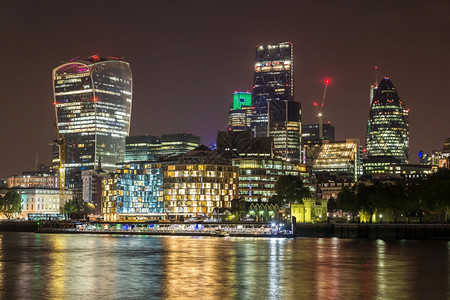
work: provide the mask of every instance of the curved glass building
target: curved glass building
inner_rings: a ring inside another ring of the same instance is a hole
[[[86,59],[74,59],[55,68],[52,73],[54,93],[54,103],[58,130],[60,135],[64,135],[66,139],[66,180],[74,180],[85,169],[94,169],[101,160],[102,169],[109,170],[116,170],[116,163],[124,161],[125,138],[129,135],[132,100],[132,73],[128,63],[117,58],[105,58],[94,55]]]
[[[373,89],[373,97],[371,101],[366,138],[366,155],[365,168],[368,173],[376,173],[376,169],[384,169],[376,167],[388,164],[408,164],[409,140],[409,134],[408,111],[405,106],[404,102],[401,101],[396,89],[389,78],[384,78],[377,87]]]

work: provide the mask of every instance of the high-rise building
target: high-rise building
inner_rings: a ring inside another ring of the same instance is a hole
[[[180,133],[178,134],[166,134],[162,135],[161,140],[161,156],[174,156],[186,153],[187,152],[193,150],[201,145],[200,141],[200,137],[190,134]]]
[[[251,105],[251,101],[252,97],[250,92],[235,92],[233,95],[233,101],[230,106],[229,112],[228,123],[228,129],[234,131],[242,131],[251,130],[251,126],[253,115],[254,109]]]
[[[317,124],[302,124],[302,140],[303,144],[316,141],[319,140],[319,125]],[[322,131],[323,139],[332,142],[335,140],[335,127],[329,123],[324,123],[322,126]]]
[[[373,96],[370,107],[366,138],[366,149],[365,172],[375,174],[383,171],[386,164],[408,164],[409,140],[409,133],[408,112],[403,101],[401,101],[396,89],[388,77],[381,80],[377,87],[373,89]]]
[[[115,170],[117,162],[124,162],[125,138],[129,134],[132,99],[132,73],[128,63],[120,59],[111,57],[105,58],[94,55],[85,59],[74,59],[57,67],[53,71],[54,103],[58,130],[60,135],[66,138],[65,160],[66,180],[81,182],[81,170],[93,170],[101,158],[104,170]]]
[[[255,109],[252,125],[252,129],[256,137],[263,137],[270,136],[274,137],[274,143],[275,151],[279,152],[285,158],[296,162],[300,161],[301,129],[301,114],[300,103],[294,101],[294,75],[293,44],[288,42],[272,45],[260,46],[256,48],[256,54],[254,70],[254,80],[252,98],[252,105]]]
[[[126,137],[125,156],[125,161],[126,163],[134,161],[148,161],[157,160],[161,155],[161,138],[156,136],[147,135],[134,136],[130,136]]]

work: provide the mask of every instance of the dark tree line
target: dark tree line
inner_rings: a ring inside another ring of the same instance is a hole
[[[404,181],[399,181],[394,183],[377,181],[367,182],[360,182],[350,188],[345,186],[338,195],[336,203],[336,208],[351,213],[354,222],[358,213],[368,214],[370,222],[375,213],[382,215],[388,215],[392,216],[392,221],[396,223],[401,215],[409,216],[413,214],[427,212],[437,212],[444,216],[443,220],[438,220],[447,222],[450,211],[450,170],[440,168],[437,172],[432,174],[425,179],[419,180],[408,184]]]
[[[307,198],[311,196],[310,190],[304,186],[303,181],[299,177],[292,175],[281,175],[275,185],[276,195],[272,196],[269,202],[279,205],[280,207],[287,204],[302,204],[302,198]]]

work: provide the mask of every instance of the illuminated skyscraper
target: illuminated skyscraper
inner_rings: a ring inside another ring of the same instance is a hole
[[[376,88],[372,89],[373,93],[373,97],[371,101],[366,138],[366,159],[364,163],[365,169],[367,173],[376,173],[382,170],[381,166],[388,164],[408,164],[409,140],[409,134],[408,111],[398,95],[396,90],[389,78],[384,78]]]
[[[100,159],[105,170],[112,170],[116,168],[116,163],[124,161],[125,138],[129,134],[132,99],[132,73],[128,63],[116,58],[105,58],[94,55],[86,59],[75,59],[61,65],[53,70],[54,103],[58,130],[60,135],[64,135],[67,141],[66,150],[66,179],[80,180],[79,176],[82,170],[95,169]]]
[[[272,45],[260,46],[256,48],[256,56],[254,70],[254,81],[252,99],[252,104],[255,108],[255,112],[252,127],[256,137],[273,136],[274,140],[275,151],[279,152],[284,158],[294,161],[300,161],[301,127],[301,118],[300,103],[294,101],[294,93],[293,86],[294,82],[293,69],[293,44],[288,42]]]
[[[251,106],[251,101],[252,97],[251,93],[247,92],[235,92],[233,95],[233,101],[230,106],[229,112],[228,125],[228,129],[234,131],[242,131],[251,130],[251,124],[253,116],[254,107]]]

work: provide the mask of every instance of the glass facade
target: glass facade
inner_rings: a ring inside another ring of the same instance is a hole
[[[116,168],[116,163],[124,161],[125,137],[129,134],[132,99],[132,76],[130,67],[128,63],[114,58],[102,58],[95,55],[83,60],[73,60],[58,67],[53,70],[54,102],[58,130],[60,135],[66,136],[66,180],[74,177],[74,174],[80,174],[83,169],[94,169],[101,158],[102,167],[106,170],[112,170]]]
[[[348,139],[344,142],[329,142],[324,140],[320,148],[320,150],[313,164],[313,173],[317,173],[322,172],[340,174],[338,175],[348,174],[356,182],[362,174],[362,150],[358,139]]]
[[[130,163],[119,169],[109,178],[103,180],[102,205],[102,210],[106,220],[113,221],[117,220],[117,214],[130,215],[141,215],[162,214],[164,210],[163,205],[163,192],[162,188],[163,180],[163,170],[161,164],[153,163]]]
[[[158,136],[144,135],[139,136],[132,136],[126,137],[125,156],[125,161],[126,163],[134,161],[149,161],[158,159],[161,155],[161,140]]]
[[[237,167],[225,165],[207,164],[175,164],[166,166],[164,172],[164,202],[166,210],[169,214],[211,215],[215,207],[224,208],[231,208],[231,201],[238,198],[238,171]]]
[[[200,141],[200,137],[190,134],[179,133],[181,134],[170,134],[162,135],[161,140],[161,156],[174,156],[186,153],[187,152],[193,150],[201,145]]]
[[[243,154],[241,157],[232,159],[233,166],[239,167],[239,197],[248,202],[256,202],[260,201],[264,202],[268,202],[271,197],[276,194],[275,189],[275,184],[280,176],[285,175],[293,175],[305,179],[309,176],[305,165],[287,162],[287,161],[281,158],[276,158],[269,154]]]
[[[300,161],[301,127],[301,116],[300,103],[294,101],[294,92],[293,88],[294,80],[294,76],[293,44],[289,42],[286,42],[273,45],[260,46],[256,48],[256,53],[254,69],[254,80],[252,98],[252,104],[255,108],[255,112],[252,124],[252,129],[256,137],[263,137],[270,136],[274,137],[274,143],[275,151],[281,154],[282,156],[295,162]]]
[[[130,163],[119,169],[109,178],[103,181],[102,211],[106,221],[116,221],[126,216],[170,216],[179,215],[184,216],[211,215],[215,208],[231,208],[231,200],[238,198],[238,168],[228,165],[206,164],[169,164],[138,162],[140,163]]]
[[[368,165],[372,165],[377,162],[382,163],[396,163],[404,164],[408,163],[409,141],[409,133],[408,110],[400,99],[396,90],[389,78],[384,78],[377,87],[372,87],[373,95],[371,102],[369,114],[366,138],[366,156]]]

